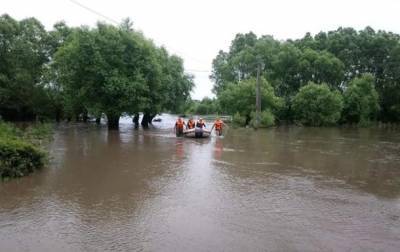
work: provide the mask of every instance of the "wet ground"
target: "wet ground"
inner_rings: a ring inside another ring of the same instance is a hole
[[[28,177],[0,183],[0,251],[400,251],[400,132],[374,129],[305,128],[289,127],[254,131],[250,129],[229,129],[225,138],[195,139],[176,138],[171,127],[171,117],[163,116],[164,121],[147,130],[135,130],[128,119],[122,120],[120,130],[108,132],[107,128],[93,125],[58,125],[51,148],[52,159],[48,167]]]

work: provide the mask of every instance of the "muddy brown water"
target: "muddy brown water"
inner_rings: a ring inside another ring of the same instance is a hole
[[[230,129],[224,138],[196,139],[176,138],[170,128],[172,117],[164,116],[164,121],[148,131],[134,129],[127,118],[122,121],[120,131],[107,131],[106,127],[91,125],[58,125],[51,147],[52,159],[48,167],[25,178],[0,183],[0,251],[400,251],[400,132],[374,129],[305,128],[289,127],[254,131],[250,129]]]

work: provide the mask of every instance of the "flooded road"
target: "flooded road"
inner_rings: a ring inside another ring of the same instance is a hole
[[[296,251],[400,251],[400,132],[372,129],[305,128],[289,127],[254,131],[250,129],[230,129],[224,138],[198,139],[175,138],[167,115],[163,121],[150,130],[135,130],[128,119],[122,121],[119,132],[92,125],[59,125],[51,149],[52,159],[48,167],[30,176],[0,184],[0,251]]]

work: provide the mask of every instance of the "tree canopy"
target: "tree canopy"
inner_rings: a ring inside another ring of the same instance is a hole
[[[156,114],[162,111],[182,111],[193,87],[193,77],[185,73],[182,59],[175,55],[170,55],[166,49],[158,47],[141,33],[134,30],[129,19],[124,20],[118,27],[99,22],[96,27],[69,27],[63,22],[56,23],[53,30],[47,32],[39,21],[32,18],[17,21],[4,14],[0,19],[0,114],[4,119],[15,120],[31,120],[38,117],[62,119],[79,118],[87,119],[88,114],[99,118],[104,113],[107,117],[110,128],[117,128],[119,117],[124,113],[136,115],[140,112],[144,113],[142,123],[145,127]]]
[[[245,80],[255,78],[258,64],[264,65],[261,75],[274,87],[276,94],[285,101],[284,111],[278,115],[280,120],[293,121],[296,116],[293,112],[292,107],[293,98],[301,88],[311,82],[318,84],[325,83],[332,90],[338,90],[342,95],[347,90],[353,79],[369,73],[372,77],[373,85],[377,92],[380,109],[373,118],[383,121],[400,121],[400,36],[391,32],[381,31],[376,31],[367,26],[364,30],[358,31],[351,28],[339,28],[333,31],[317,33],[314,37],[308,32],[303,38],[296,40],[279,41],[270,36],[257,37],[254,33],[238,34],[234,37],[228,52],[220,51],[213,61],[213,69],[210,77],[214,82],[214,92],[220,99],[225,90],[229,90],[230,83],[241,83]],[[351,122],[350,117],[344,115],[344,122]]]

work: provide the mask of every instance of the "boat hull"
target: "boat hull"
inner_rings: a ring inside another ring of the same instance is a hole
[[[196,129],[189,129],[184,131],[184,136],[190,138],[206,138],[210,137],[211,133],[209,130],[198,128],[194,128]]]

